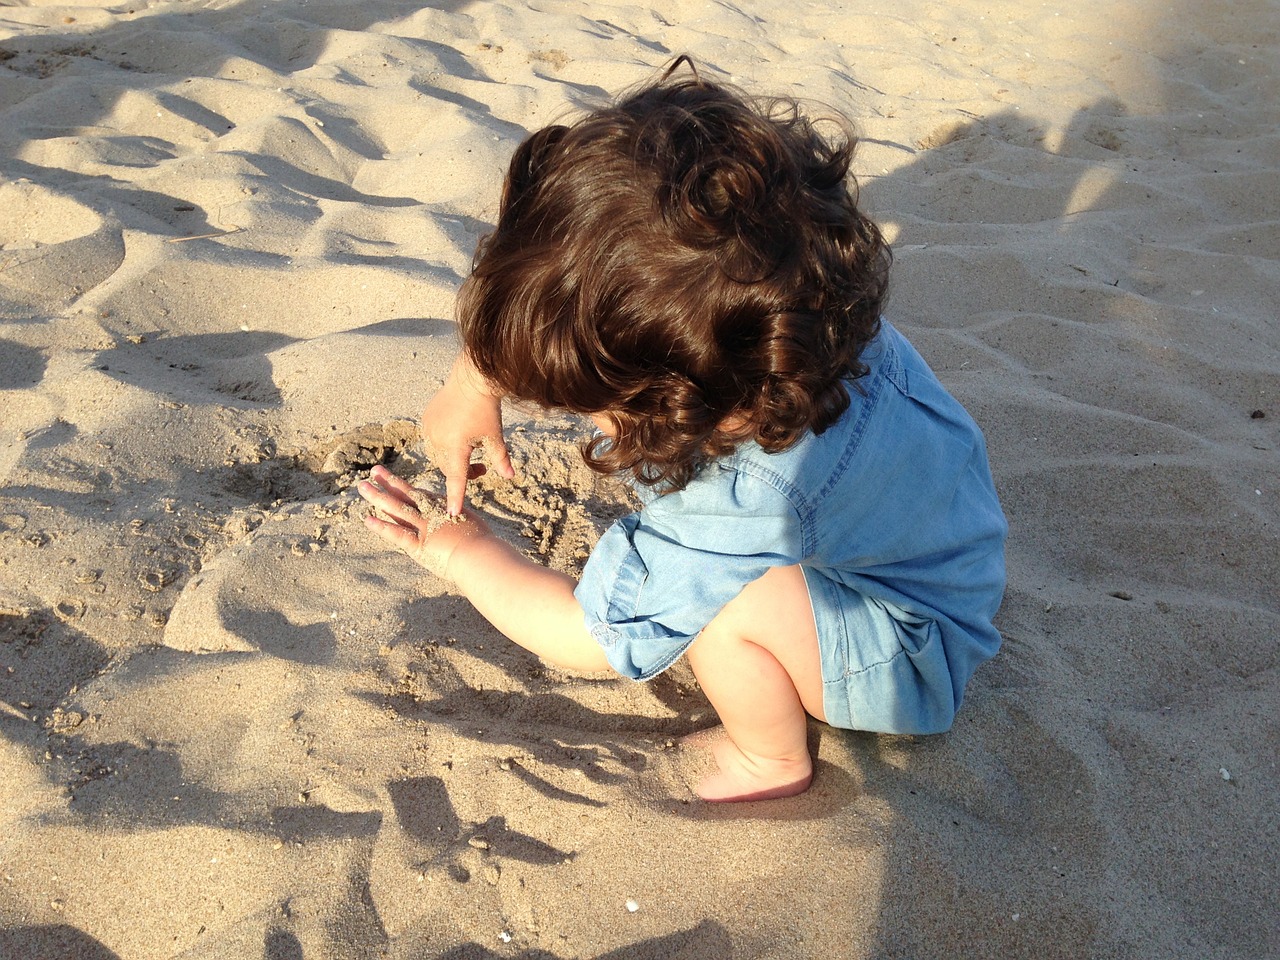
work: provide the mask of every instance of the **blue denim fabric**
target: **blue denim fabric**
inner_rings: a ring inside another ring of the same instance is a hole
[[[774,566],[800,564],[805,572],[819,634],[828,720],[835,725],[897,733],[934,733],[949,728],[973,670],[996,652],[1001,639],[991,622],[1003,595],[1006,522],[996,496],[981,431],[905,338],[887,322],[861,358],[871,371],[850,386],[851,407],[834,426],[778,454],[768,454],[752,442],[707,465],[683,490],[660,495],[640,487],[643,508],[607,530],[587,562],[576,596],[585,611],[586,625],[620,675],[647,680],[674,663],[705,625],[746,585]]]

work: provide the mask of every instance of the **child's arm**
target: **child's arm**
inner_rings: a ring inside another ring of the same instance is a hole
[[[424,410],[422,431],[432,459],[444,474],[446,485],[446,507],[451,515],[461,515],[466,482],[483,474],[485,466],[469,462],[473,448],[482,444],[486,447],[486,454],[500,475],[510,479],[514,474],[503,434],[501,411],[501,397],[494,394],[463,352],[456,361],[446,381]]]
[[[524,557],[515,548],[493,535],[478,515],[469,511],[455,520],[423,513],[416,505],[422,495],[383,467],[375,467],[369,480],[359,485],[360,495],[392,519],[366,518],[366,524],[433,573],[453,581],[458,590],[504,635],[555,666],[581,672],[597,672],[611,669],[602,649],[586,630],[583,612],[574,594],[575,581],[567,575],[544,567]]]
[[[464,539],[451,554],[446,575],[486,619],[510,639],[552,664],[565,669],[590,673],[611,670],[602,648],[587,631],[582,608],[574,595],[575,581],[567,575],[536,564],[494,535]]]

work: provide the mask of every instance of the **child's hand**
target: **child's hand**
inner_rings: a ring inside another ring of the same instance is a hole
[[[362,481],[357,488],[360,495],[391,521],[385,520],[371,514],[365,517],[366,525],[434,574],[446,579],[449,560],[457,546],[464,540],[479,536],[493,536],[488,527],[478,515],[468,509],[458,517],[451,517],[445,512],[444,505],[427,494],[417,490],[382,466],[375,466],[372,471],[370,480]]]
[[[470,462],[473,449],[483,447],[485,455],[501,476],[511,479],[514,475],[503,433],[500,397],[493,394],[463,354],[458,359],[445,383],[428,404],[422,415],[422,431],[431,459],[444,475],[446,482],[446,504],[450,515],[461,515],[466,484],[487,472],[484,464]]]

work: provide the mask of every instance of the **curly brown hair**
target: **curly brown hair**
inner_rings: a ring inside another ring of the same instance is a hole
[[[524,141],[510,162],[496,231],[482,241],[457,303],[464,350],[483,377],[509,397],[578,413],[607,415],[618,427],[613,439],[597,438],[583,449],[589,465],[602,472],[630,472],[642,483],[681,489],[707,459],[726,454],[749,438],[771,453],[790,447],[807,431],[821,433],[849,407],[848,382],[867,372],[858,357],[879,328],[891,255],[876,225],[859,211],[849,171],[855,140],[844,120],[839,143],[823,138],[793,100],[759,100],[693,75],[672,77],[682,58],[660,79],[571,124],[542,128]]]

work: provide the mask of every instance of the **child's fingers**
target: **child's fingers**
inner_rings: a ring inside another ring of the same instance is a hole
[[[514,478],[515,473],[504,438],[500,435],[488,438],[489,444],[489,453],[494,467],[500,476],[509,479]]]
[[[364,518],[367,526],[395,546],[406,551],[410,551],[418,546],[419,541],[417,531],[399,524],[382,520],[369,514]]]
[[[414,488],[406,481],[391,472],[384,467],[378,466],[371,471],[371,482],[375,488],[382,490],[393,498],[397,499],[417,513],[418,498],[425,493]]]
[[[371,478],[380,486],[387,490],[400,494],[402,499],[412,503],[415,490],[409,483],[383,466],[377,465],[371,471]]]
[[[446,461],[437,463],[444,476],[446,489],[446,509],[449,514],[455,516],[461,514],[470,466],[470,447],[452,452]]]
[[[379,507],[382,501],[392,496],[387,489],[375,480],[360,481],[356,486],[357,493],[366,501]]]
[[[386,490],[369,481],[362,481],[357,488],[361,497],[383,512],[416,532],[422,520],[420,512],[412,501],[408,502],[396,492]]]

